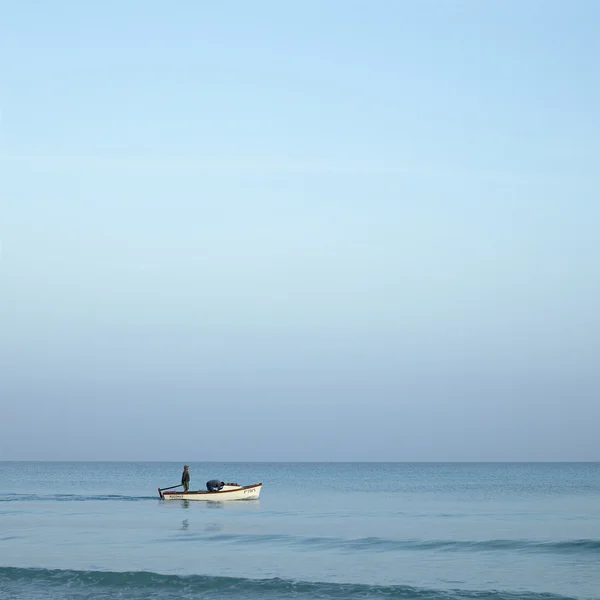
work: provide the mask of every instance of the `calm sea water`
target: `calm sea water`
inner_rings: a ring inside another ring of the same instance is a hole
[[[169,463],[0,463],[0,599],[47,599],[120,598],[124,599],[249,598],[387,598],[446,600],[465,598],[505,600],[600,599],[600,464],[240,464],[190,463],[191,489],[203,489],[208,479],[264,484],[260,501],[230,503],[160,502],[156,489],[179,483],[182,464]]]

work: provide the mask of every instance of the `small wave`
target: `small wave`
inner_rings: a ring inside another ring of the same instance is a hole
[[[600,554],[600,539],[580,539],[560,541],[520,540],[503,539],[474,541],[464,540],[395,540],[376,537],[349,539],[329,537],[307,537],[279,534],[247,534],[221,533],[209,535],[190,535],[177,540],[184,542],[206,541],[227,543],[252,544],[262,543],[271,545],[276,544],[312,549],[316,548],[355,551],[364,551],[383,552],[412,550],[417,551],[467,552],[512,552],[549,553]]]
[[[71,599],[89,598],[91,592],[98,598],[110,593],[110,598],[133,600],[144,598],[166,600],[213,597],[217,592],[220,599],[241,598],[271,598],[281,600],[306,598],[328,600],[355,598],[359,599],[382,598],[409,600],[573,600],[575,599],[551,594],[525,592],[508,592],[496,590],[438,590],[398,585],[390,586],[375,586],[359,584],[330,583],[286,580],[277,578],[271,579],[255,579],[193,575],[187,576],[159,574],[145,571],[133,572],[54,570],[4,567],[0,569],[0,598],[26,597],[34,600],[63,598],[66,591]]]

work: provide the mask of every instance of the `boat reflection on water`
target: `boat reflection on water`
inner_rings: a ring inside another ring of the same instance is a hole
[[[232,511],[237,511],[260,510],[261,501],[257,499],[258,500],[251,500],[235,502],[207,502],[199,503],[186,501],[190,504],[208,509],[220,509]]]
[[[260,510],[261,506],[261,500],[252,500],[233,502],[195,502],[183,499],[178,502],[160,503],[160,505],[172,509],[192,509],[199,510],[206,509],[210,510],[215,509],[219,509],[231,511],[253,511]]]

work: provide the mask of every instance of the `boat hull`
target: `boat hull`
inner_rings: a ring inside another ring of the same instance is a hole
[[[213,502],[232,501],[255,500],[259,498],[261,490],[262,483],[246,486],[224,486],[222,490],[214,492],[204,491],[206,490],[182,492],[158,492],[163,500],[179,500],[202,501]]]

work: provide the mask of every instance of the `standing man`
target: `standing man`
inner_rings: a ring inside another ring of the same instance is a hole
[[[184,470],[182,474],[181,484],[183,485],[184,489],[184,493],[188,492],[189,488],[190,477],[189,470],[189,466],[185,464],[184,469]]]

